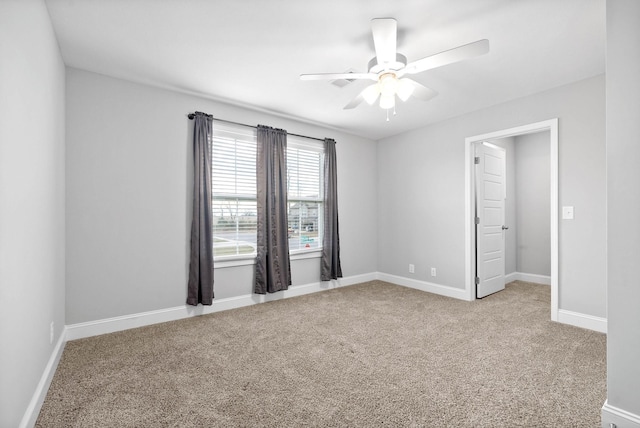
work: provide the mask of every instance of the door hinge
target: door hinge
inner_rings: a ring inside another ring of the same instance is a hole
[[[479,164],[480,162],[480,157],[474,157],[474,162],[475,164]]]
[[[475,224],[478,225],[480,224],[480,220],[479,217],[475,217]]]
[[[476,277],[475,280],[475,284],[478,285],[479,285],[480,281],[479,277]]]

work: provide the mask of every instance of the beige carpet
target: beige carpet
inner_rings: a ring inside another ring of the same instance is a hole
[[[68,342],[37,422],[38,427],[359,427],[600,427],[600,409],[605,400],[605,335],[550,322],[550,287],[515,281],[503,291],[476,302],[465,302],[376,281],[343,288],[189,319]]]

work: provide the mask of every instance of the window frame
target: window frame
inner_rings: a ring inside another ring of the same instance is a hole
[[[288,196],[287,201],[287,208],[291,202],[318,202],[318,235],[319,243],[318,247],[290,250],[290,260],[299,260],[321,257],[322,249],[324,198],[324,164],[325,147],[323,141],[307,141],[303,138],[287,135],[287,152],[290,148],[311,151],[320,153],[319,166],[319,192],[318,199],[308,198],[299,198],[293,199]],[[251,141],[257,150],[257,133],[255,129],[241,125],[231,124],[220,124],[214,122],[212,140],[211,154],[212,162],[212,211],[215,201],[226,200],[238,202],[247,201],[257,201],[257,191],[251,195],[243,194],[223,194],[215,192],[215,182],[213,178],[214,146],[216,138],[224,138],[224,134],[236,134]],[[250,254],[239,254],[214,256],[214,268],[223,268],[240,266],[255,265],[256,249]],[[289,170],[287,170],[287,181],[289,186]],[[212,225],[214,238],[216,234],[214,225]],[[217,134],[217,131],[222,133],[223,135]]]

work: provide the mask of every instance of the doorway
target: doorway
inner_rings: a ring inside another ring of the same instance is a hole
[[[483,141],[494,140],[545,131],[549,131],[549,155],[550,163],[549,167],[550,199],[550,238],[551,246],[550,251],[551,259],[550,263],[551,307],[551,320],[557,321],[558,317],[558,118],[471,137],[465,138],[465,261],[466,271],[465,276],[466,280],[465,289],[468,300],[476,300],[476,275],[477,265],[476,261],[475,212],[475,189],[476,185],[475,168],[475,144]]]

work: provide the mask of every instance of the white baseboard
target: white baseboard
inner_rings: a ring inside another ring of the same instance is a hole
[[[575,326],[607,334],[607,319],[586,314],[560,309],[558,311],[558,322]]]
[[[37,420],[40,410],[45,399],[50,385],[62,355],[66,341],[66,332],[64,328],[54,348],[35,391],[22,419],[19,426],[21,428],[29,428],[34,426]]]
[[[373,281],[379,279],[379,274],[376,272],[372,272],[366,274],[356,275],[338,279],[337,282],[337,286],[339,287],[353,285],[366,282]]]
[[[533,274],[518,272],[514,272],[509,274],[505,275],[505,282],[508,283],[517,280],[547,285],[551,285],[551,277],[543,275]]]
[[[608,399],[604,404],[601,410],[601,416],[602,428],[610,428],[612,423],[618,428],[640,428],[640,416],[608,404]]]
[[[403,286],[416,289],[423,291],[454,298],[462,300],[469,300],[466,289],[460,289],[433,283],[398,276],[384,273],[378,273],[378,279],[384,281]]]
[[[292,286],[287,290],[277,293],[263,295],[251,294],[221,299],[214,299],[212,306],[198,306],[184,305],[146,312],[68,325],[66,327],[66,340],[72,340],[120,331],[165,322],[223,311],[281,299],[304,295],[334,288],[343,287],[377,279],[377,273],[366,274],[347,277],[325,282],[320,282],[302,285]]]
[[[82,323],[73,324],[66,326],[66,340],[72,340],[104,334],[201,315],[287,298],[313,293],[334,288],[352,285],[377,279],[403,286],[463,300],[469,300],[465,290],[379,272],[365,274],[343,278],[326,282],[320,282],[296,286],[291,286],[288,290],[278,293],[263,295],[250,294],[222,299],[214,300],[211,306],[195,306],[185,305]],[[558,322],[606,333],[606,319],[560,309],[558,315]],[[535,282],[529,276],[527,281]]]

